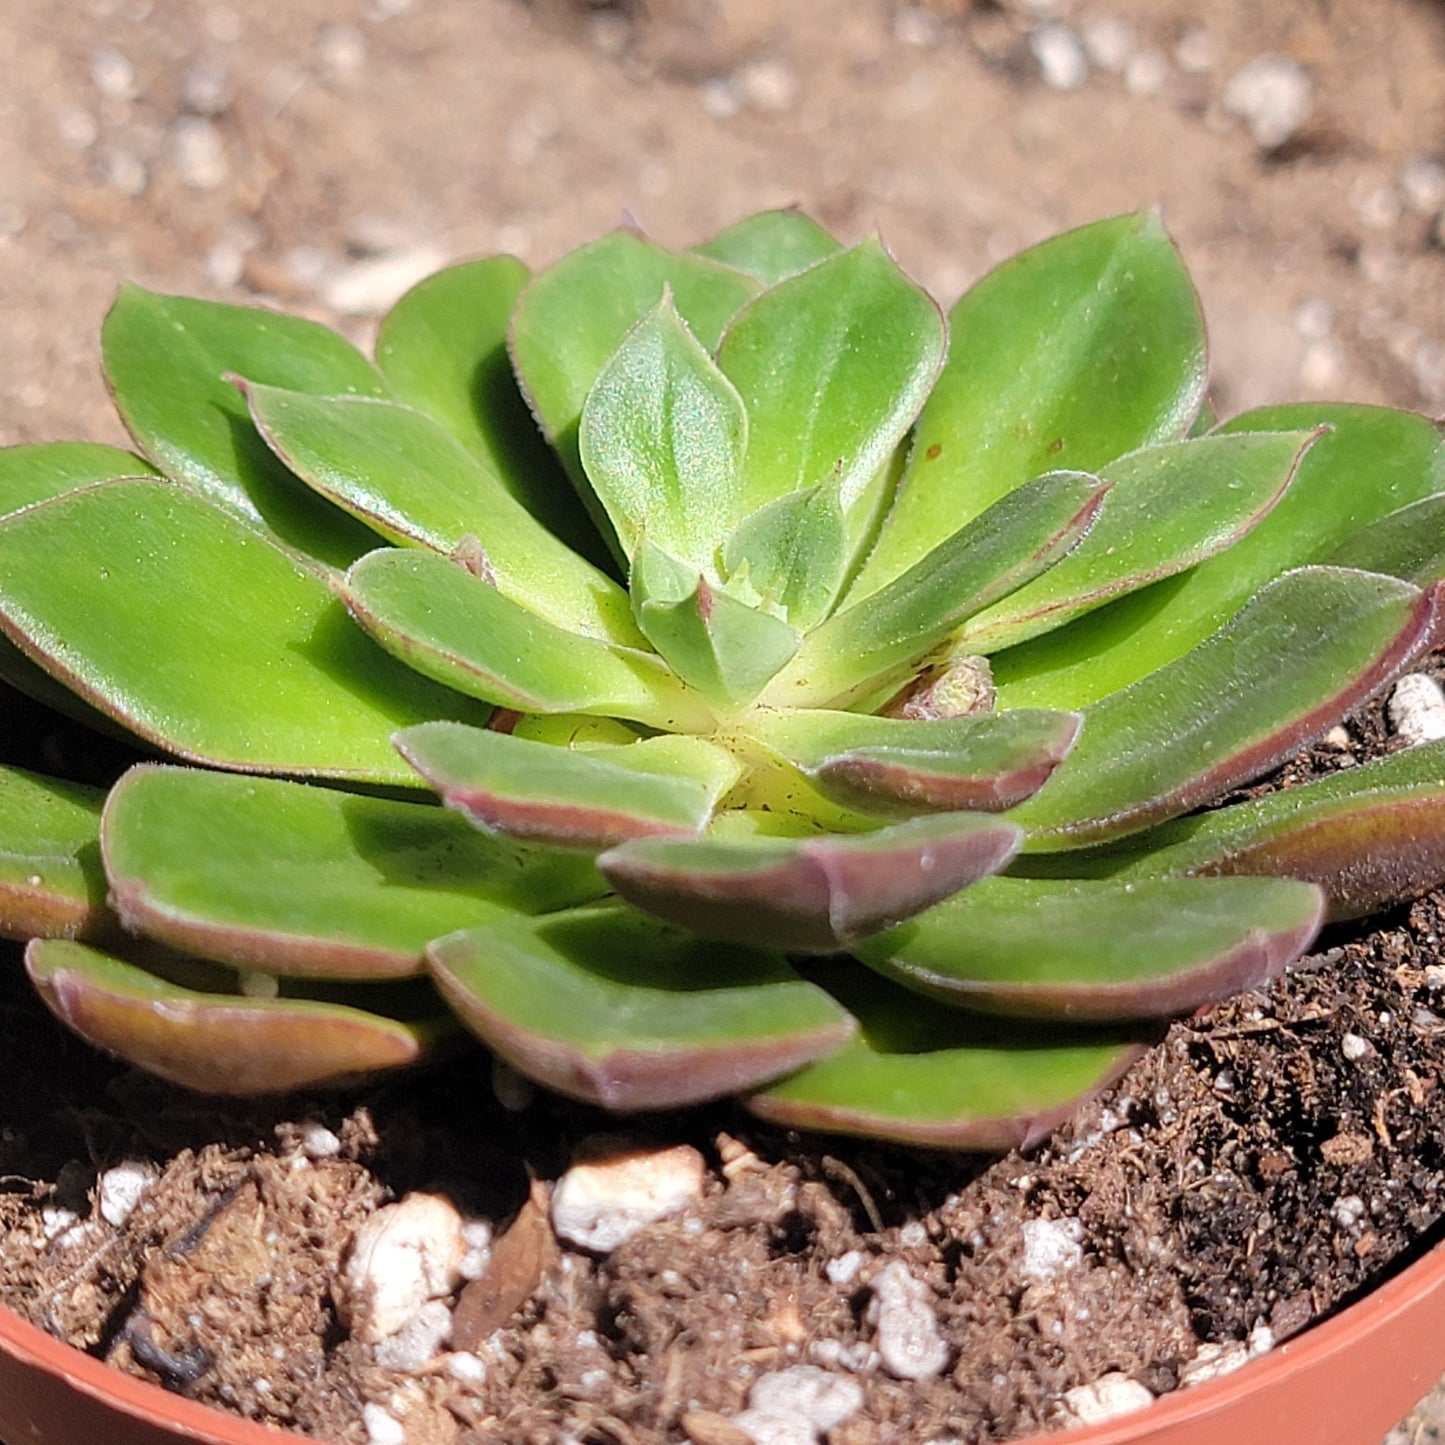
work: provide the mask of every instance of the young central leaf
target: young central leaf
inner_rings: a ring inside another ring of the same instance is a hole
[[[668,291],[658,306],[634,328],[603,370],[583,407],[580,435],[581,458],[591,484],[628,555],[633,556],[644,533],[661,548],[705,571],[712,571],[716,550],[730,529],[739,496],[748,422],[742,401],[679,316]]]

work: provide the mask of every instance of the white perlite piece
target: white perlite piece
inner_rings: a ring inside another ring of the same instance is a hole
[[[97,1189],[97,1206],[102,1218],[115,1228],[122,1228],[129,1219],[145,1192],[160,1174],[156,1166],[148,1162],[136,1161],[124,1161],[105,1172],[99,1179]]]
[[[452,1327],[451,1309],[446,1301],[439,1299],[429,1301],[407,1320],[397,1332],[376,1346],[375,1359],[379,1366],[402,1373],[420,1374],[442,1353]]]
[[[873,1295],[866,1316],[876,1329],[875,1344],[884,1367],[897,1378],[913,1380],[930,1379],[940,1374],[948,1362],[949,1349],[941,1334],[933,1301],[933,1293],[925,1283],[914,1278],[902,1262],[894,1261],[871,1281]]]
[[[856,1381],[813,1366],[802,1365],[760,1377],[749,1393],[749,1408],[732,1421],[758,1445],[810,1445],[857,1412],[863,1404],[863,1390]]]
[[[1200,1346],[1194,1358],[1180,1366],[1179,1377],[1181,1385],[1190,1386],[1204,1383],[1232,1372],[1248,1362],[1250,1353],[1243,1344],[1224,1345],[1207,1343]]]
[[[1276,150],[1293,138],[1309,117],[1313,102],[1312,83],[1307,72],[1297,61],[1279,54],[1264,54],[1248,62],[1230,78],[1220,99],[1224,110],[1247,125],[1256,143],[1264,150]]]
[[[1438,682],[1425,674],[1411,674],[1401,679],[1392,693],[1387,709],[1390,724],[1396,735],[1411,746],[1445,739],[1445,693]]]
[[[1064,1399],[1069,1410],[1081,1423],[1091,1424],[1104,1422],[1146,1407],[1153,1402],[1154,1396],[1148,1388],[1123,1373],[1112,1372],[1087,1385],[1076,1387],[1065,1392]]]
[[[573,1165],[556,1184],[551,1201],[552,1226],[558,1236],[569,1243],[602,1254],[610,1253],[646,1226],[682,1210],[702,1196],[705,1168],[701,1154],[690,1146],[683,1145],[657,1152],[625,1152]]]
[[[414,1192],[396,1204],[377,1210],[357,1231],[336,1286],[338,1312],[354,1337],[374,1345],[397,1333],[428,1301],[447,1297],[460,1281],[459,1265],[467,1251],[462,1218],[452,1203],[439,1196]]]
[[[448,259],[438,247],[422,243],[395,252],[358,262],[341,270],[327,281],[323,294],[327,305],[340,314],[348,316],[377,315],[387,310],[408,290],[420,280],[437,270]]]
[[[1032,1219],[1024,1222],[1021,1227],[1024,1243],[1024,1254],[1020,1272],[1024,1278],[1037,1283],[1047,1283],[1061,1273],[1076,1268],[1082,1263],[1083,1255],[1081,1244],[1082,1228],[1076,1219]]]
[[[1088,57],[1082,40],[1064,24],[1050,23],[1039,27],[1030,34],[1029,45],[1044,81],[1051,89],[1072,90],[1081,88],[1087,82],[1089,71]]]
[[[362,1422],[367,1434],[368,1445],[405,1445],[405,1429],[402,1423],[378,1405],[368,1404],[362,1408]]]

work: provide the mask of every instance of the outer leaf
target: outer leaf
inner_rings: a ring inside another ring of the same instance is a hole
[[[237,1096],[286,1093],[300,1088],[339,1087],[418,1062],[438,1028],[368,1013],[361,1008],[301,999],[254,999],[191,990],[80,944],[59,940],[35,940],[26,949],[26,965],[33,983],[51,1012],[88,1041],[174,1083],[206,1093]]]
[[[514,498],[501,479],[439,425],[419,412],[383,399],[364,397],[320,397],[243,383],[255,424],[280,458],[312,487],[388,539],[449,552],[479,537],[490,578],[505,595],[559,626],[626,645],[645,645],[632,620],[627,596],[616,583],[555,538]]]
[[[944,321],[934,301],[905,277],[875,237],[770,287],[747,306],[730,324],[718,354],[719,365],[741,393],[750,421],[743,514],[789,493],[825,483],[836,485],[844,512],[853,510],[918,413],[942,365],[946,343]]]
[[[110,446],[86,443],[48,443],[0,448],[0,516],[79,488],[117,477],[154,475],[154,467],[135,454]]]
[[[769,688],[764,700],[776,706],[846,706],[903,680],[904,676],[972,616],[1024,585],[1077,545],[1093,523],[1108,486],[1094,477],[1056,472],[1022,486],[944,542],[880,592],[835,614],[808,635],[798,655]]]
[[[669,730],[684,730],[712,719],[703,702],[674,679],[653,654],[617,648],[556,627],[523,608],[455,562],[434,553],[383,548],[356,562],[338,589],[355,619],[385,648],[417,671],[470,695],[525,712],[594,713],[629,718]]]
[[[802,771],[824,795],[867,812],[901,815],[961,809],[999,811],[1013,806],[1039,789],[1076,741],[1080,721],[1077,714],[1021,711],[930,721],[917,721],[820,710],[766,712],[749,719],[748,734]]]
[[[121,416],[143,452],[164,471],[252,519],[264,522],[282,541],[330,564],[344,565],[369,546],[368,532],[316,499],[280,465],[251,427],[243,399],[225,378],[236,373],[261,383],[325,395],[385,395],[385,381],[345,339],[314,323],[270,311],[160,295],[129,286],[123,288],[103,327],[102,341],[106,372]]]
[[[34,936],[69,937],[105,932],[111,920],[105,908],[106,888],[97,841],[103,792],[11,767],[0,767],[0,938],[27,939]]]
[[[499,833],[571,847],[603,848],[631,837],[695,835],[706,824],[717,802],[738,777],[738,766],[726,751],[695,737],[662,736],[623,747],[573,749],[496,732],[437,722],[398,733],[396,747],[447,802],[478,826]]]
[[[1122,595],[1178,573],[1231,546],[1267,516],[1285,494],[1307,449],[1320,432],[1219,435],[1146,449],[1109,464],[1100,473],[1113,487],[1090,536],[1050,571],[970,621],[960,635],[962,648],[989,653],[1049,630]]]
[[[589,861],[490,839],[436,807],[378,799],[270,779],[245,779],[226,774],[144,766],[131,770],[114,789],[106,806],[103,845],[113,904],[127,927],[202,958],[283,975],[358,979],[402,977],[422,970],[424,946],[434,937],[509,913],[544,912],[598,895],[602,885]]]
[[[24,651],[93,705],[135,732],[182,757],[246,771],[274,771],[406,784],[413,778],[389,746],[389,735],[397,728],[435,716],[481,721],[477,707],[418,678],[386,656],[355,629],[322,580],[243,520],[185,488],[160,480],[127,480],[79,491],[15,514],[0,524],[0,628]]]
[[[790,493],[763,507],[742,520],[724,546],[724,567],[729,576],[742,576],[766,605],[778,607],[791,626],[806,632],[830,611],[841,587],[847,560],[847,542],[843,515],[835,486],[827,485]]]
[[[1320,890],[1292,879],[1152,879],[1129,883],[992,877],[887,933],[856,946],[860,959],[904,985],[953,1005],[1031,1017],[1099,1021],[1156,1017],[1184,1013],[1265,982],[1302,953],[1316,934],[1324,911]]]
[[[1434,425],[1419,415],[1368,407],[1307,404],[1251,412],[1226,425],[1226,432],[1274,432],[1328,425],[1334,429],[1310,449],[1285,497],[1266,519],[1238,543],[1189,571],[1117,602],[1063,628],[994,656],[994,674],[1003,706],[1080,706],[1128,685],[1187,652],[1235,614],[1262,586],[1292,566],[1323,561],[1358,529],[1412,501],[1445,489],[1445,448]]]
[[[1422,499],[1387,515],[1371,525],[1360,529],[1326,558],[1327,564],[1386,573],[1426,587],[1445,578],[1445,492]]]
[[[643,535],[674,555],[709,570],[737,514],[749,420],[740,397],[682,321],[665,290],[661,302],[630,331],[604,367],[586,400],[580,423],[580,455],[590,486],[604,507],[624,553],[633,556]]]
[[[557,459],[542,439],[516,381],[506,347],[507,331],[516,300],[531,274],[516,257],[501,255],[455,265],[427,278],[407,292],[382,321],[376,345],[377,363],[397,399],[443,424],[550,533],[597,561],[601,545]]]
[[[701,256],[671,254],[629,231],[619,231],[576,250],[533,280],[521,295],[512,319],[510,346],[515,367],[531,405],[587,503],[590,497],[578,454],[577,433],[585,399],[608,361],[629,331],[657,305],[665,287],[670,288],[676,309],[704,348],[712,352],[732,314],[759,289],[756,280]]]
[[[1123,453],[1183,436],[1203,399],[1207,370],[1199,304],[1183,263],[1154,214],[1142,213],[1085,226],[1030,249],[999,267],[964,296],[949,315],[950,358],[919,420],[910,465],[883,532],[852,594],[855,600],[876,591],[1013,488],[1047,470],[1096,471]]]
[[[911,995],[857,967],[835,959],[819,970],[829,989],[860,1022],[859,1034],[836,1053],[744,1100],[751,1112],[780,1125],[880,1138],[927,1147],[992,1151],[1032,1147],[1077,1109],[1082,1101],[1117,1079],[1145,1050],[1124,1033],[1016,1023],[946,1008]]]
[[[1183,658],[1085,710],[1081,741],[1045,787],[1012,815],[1030,831],[1030,851],[1074,849],[1141,829],[1188,810],[1265,771],[1314,738],[1384,685],[1430,645],[1440,609],[1440,596],[1376,574],[1308,567],[1279,578],[1227,625]]]
[[[1021,835],[1011,822],[967,813],[954,813],[909,821],[866,834],[721,841],[636,840],[612,849],[597,860],[602,873],[623,898],[667,921],[679,923],[703,936],[811,952],[833,952],[935,903],[1004,865],[1017,849]]]
[[[669,1108],[729,1095],[780,1075],[835,1050],[852,1033],[852,1019],[820,989],[798,977],[777,953],[716,946],[614,904],[531,920],[513,919],[439,940],[429,950],[435,981],[464,1022],[516,1069],[563,1094],[614,1110]]]
[[[694,573],[687,594],[675,599],[667,596],[678,580],[678,564],[645,541],[633,574],[633,596],[640,628],[682,681],[697,690],[723,711],[733,712],[752,700],[797,652],[802,638],[788,623],[710,586],[704,577]],[[659,598],[652,595],[654,586],[664,594]]]
[[[1367,916],[1445,882],[1445,743],[1431,743],[1232,806],[1173,820],[1116,846],[1066,856],[1025,860],[1031,871],[1049,871],[1055,861],[1082,875],[1128,880],[1169,875],[1220,874],[1285,876],[1316,883],[1327,892],[1329,921]]]
[[[826,230],[797,210],[786,209],[759,213],[728,227],[706,244],[693,248],[695,253],[731,266],[756,278],[765,286],[771,286],[838,252],[842,247]]]

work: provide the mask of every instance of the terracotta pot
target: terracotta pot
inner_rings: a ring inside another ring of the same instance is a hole
[[[1445,1244],[1440,1245],[1359,1303],[1228,1376],[1166,1397],[1150,1408],[1109,1423],[1018,1443],[1027,1445],[1153,1445],[1375,1445],[1445,1370]],[[183,1440],[218,1445],[274,1445],[303,1438],[236,1419],[121,1374],[0,1309],[0,1439],[14,1445],[156,1445]]]

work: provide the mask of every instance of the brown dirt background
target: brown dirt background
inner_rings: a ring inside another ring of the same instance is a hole
[[[1433,192],[1428,160],[1445,161],[1445,7],[1436,0],[1279,0],[1268,6],[1217,0],[1050,0],[902,5],[892,0],[658,0],[623,5],[496,0],[0,0],[0,444],[63,437],[121,440],[94,361],[99,324],[120,278],[194,295],[275,300],[368,339],[372,316],[424,270],[471,254],[510,249],[538,266],[630,214],[666,244],[687,244],[760,207],[798,203],[849,240],[877,227],[905,265],[946,302],[1001,258],[1060,229],[1119,211],[1156,204],[1182,247],[1205,300],[1221,410],[1318,395],[1445,410],[1445,179]],[[1230,75],[1265,52],[1292,57],[1311,78],[1311,113],[1283,150],[1266,154],[1221,102]],[[1133,27],[1131,71],[1095,65],[1077,90],[1047,85],[1030,42],[1049,23],[1095,37],[1106,19]],[[1445,1409],[1425,1408],[1395,1432],[1398,1445],[1440,1440]]]

